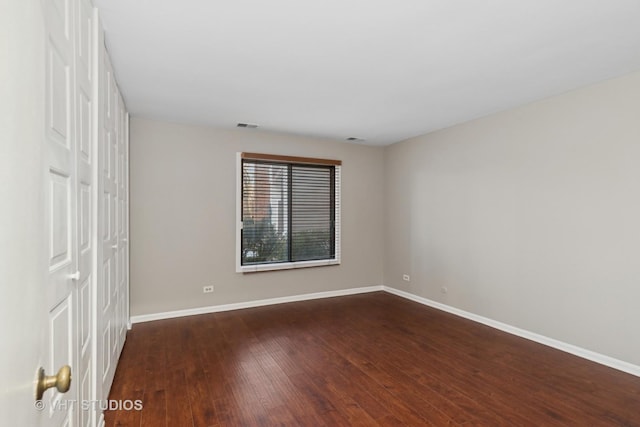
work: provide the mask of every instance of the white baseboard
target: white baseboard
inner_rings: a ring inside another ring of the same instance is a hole
[[[618,370],[640,377],[640,366],[626,362],[554,339],[506,324],[450,306],[394,288],[383,286],[384,291],[419,303],[428,306],[468,319],[523,338],[545,345]]]
[[[132,324],[157,320],[219,312],[270,305],[293,302],[334,297],[366,293],[385,290],[383,286],[369,286],[364,287],[333,291],[322,292],[258,300],[245,302],[203,307],[191,309],[178,310],[174,311],[144,315],[132,316],[130,320]]]
[[[131,324],[173,318],[264,306],[292,302],[351,295],[380,291],[384,291],[424,305],[444,311],[497,329],[577,356],[621,371],[640,377],[640,366],[623,361],[557,340],[478,315],[391,287],[381,285],[340,290],[297,295],[244,302],[172,311],[160,313],[132,316],[130,320]]]

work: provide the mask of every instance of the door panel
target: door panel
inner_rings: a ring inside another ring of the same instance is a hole
[[[103,309],[102,318],[105,319],[105,313],[107,313],[111,302],[110,296],[111,270],[111,260],[109,259],[104,262],[103,266],[102,297],[102,311]]]
[[[48,114],[49,130],[48,135],[52,141],[58,141],[63,148],[70,149],[70,134],[71,132],[69,120],[70,98],[70,77],[71,69],[69,54],[59,44],[65,41],[55,41],[53,35],[48,44],[48,93]]]
[[[112,226],[111,223],[111,218],[109,214],[110,204],[110,195],[109,191],[104,191],[102,195],[102,226],[102,236],[103,244],[105,241],[109,242],[109,237],[111,233],[110,230]],[[109,143],[108,140],[110,137],[109,133],[106,136],[107,144]]]
[[[72,220],[70,206],[71,178],[68,172],[50,170],[49,177],[49,192],[50,196],[49,211],[49,245],[50,253],[49,260],[50,272],[54,274],[57,270],[61,270],[70,265],[72,260],[71,243],[71,224]],[[62,277],[61,281],[67,281],[66,277]]]
[[[110,343],[110,331],[111,333],[110,325],[111,325],[110,321],[107,321],[103,329],[102,342],[102,380],[103,384],[109,383],[109,374],[111,370]],[[107,390],[103,390],[104,394],[108,396],[108,388]]]
[[[74,324],[74,312],[73,308],[74,302],[70,295],[50,311],[49,318],[49,324],[50,356],[49,365],[52,373],[56,372],[59,367],[69,364],[69,360],[73,360],[74,342],[68,337],[73,336]],[[61,394],[57,392],[50,392],[45,396],[46,408],[51,419],[54,423],[51,425],[63,425],[66,423],[73,425],[74,417],[77,412],[66,403],[70,401],[69,392],[66,394]],[[62,411],[57,408],[66,408],[70,411]]]
[[[79,326],[81,349],[82,354],[84,354],[91,351],[90,347],[91,341],[90,343],[91,338],[90,334],[91,330],[91,278],[92,278],[90,274],[80,286],[79,291]]]
[[[91,267],[91,258],[92,244],[91,240],[92,222],[92,183],[81,181],[79,187],[78,204],[79,210],[78,214],[79,222],[79,248],[81,257],[85,258],[88,263],[87,267]]]

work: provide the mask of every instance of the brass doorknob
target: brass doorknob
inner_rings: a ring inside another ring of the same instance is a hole
[[[36,389],[36,400],[41,401],[45,390],[54,387],[61,393],[65,393],[69,390],[71,382],[71,369],[69,365],[62,366],[55,376],[46,376],[45,373],[44,368],[41,367],[38,372],[38,379]]]

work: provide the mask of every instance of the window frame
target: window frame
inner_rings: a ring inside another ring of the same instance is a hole
[[[236,273],[246,273],[304,268],[335,265],[340,265],[341,259],[341,161],[337,160],[313,158],[242,152],[237,152],[236,158]],[[334,201],[334,239],[335,249],[333,258],[319,260],[266,263],[247,265],[242,265],[242,231],[243,223],[242,219],[243,177],[242,171],[243,160],[250,160],[289,164],[335,166]]]

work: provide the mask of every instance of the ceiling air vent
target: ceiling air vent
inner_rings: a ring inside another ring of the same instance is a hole
[[[365,140],[366,139],[355,137],[349,137],[345,139],[347,140],[347,141],[359,143],[360,142],[364,142]]]
[[[257,124],[245,123],[237,123],[237,127],[242,128],[254,129],[258,127],[258,125]]]

